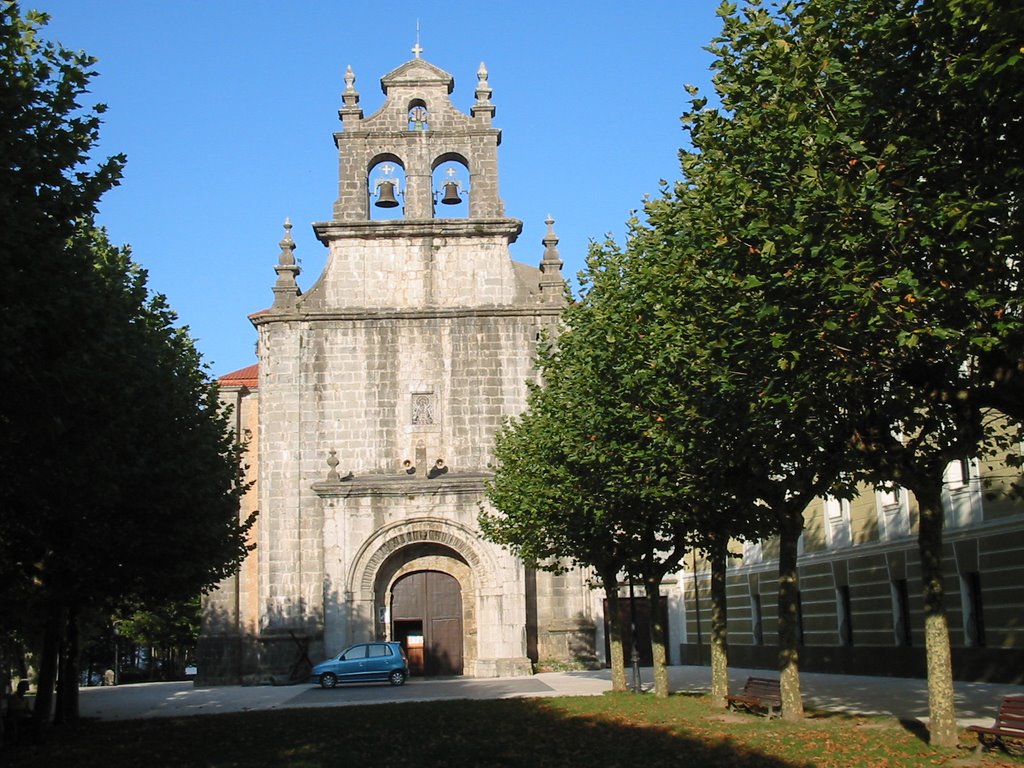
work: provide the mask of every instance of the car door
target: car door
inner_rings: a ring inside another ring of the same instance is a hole
[[[366,665],[367,679],[386,680],[390,671],[393,667],[393,654],[392,650],[388,645],[382,644],[368,645],[367,661]]]
[[[367,647],[364,643],[359,645],[355,645],[346,650],[339,658],[338,663],[338,679],[341,681],[353,681],[364,679],[365,673]]]

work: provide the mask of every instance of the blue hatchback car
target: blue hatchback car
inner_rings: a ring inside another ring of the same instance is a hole
[[[356,643],[339,654],[314,666],[311,675],[311,682],[317,682],[325,689],[334,688],[338,683],[384,681],[396,686],[403,685],[408,676],[408,663],[399,642],[380,642]]]

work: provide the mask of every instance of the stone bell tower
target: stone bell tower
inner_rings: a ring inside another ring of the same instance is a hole
[[[509,248],[521,231],[521,221],[506,216],[499,193],[497,151],[500,141],[486,68],[479,66],[474,103],[467,115],[452,105],[453,77],[421,58],[418,44],[413,58],[380,79],[385,101],[377,112],[365,118],[351,67],[346,71],[338,133],[339,185],[331,219],[312,226],[329,253],[323,273],[307,293],[300,292],[289,224],[282,240],[272,307],[251,316],[258,333],[258,479],[257,616],[252,617],[250,633],[259,674],[297,677],[304,653],[314,661],[355,641],[392,638],[406,645],[415,673],[490,676],[529,673],[531,659],[585,657],[593,653],[594,623],[583,574],[535,574],[507,552],[481,538],[477,523],[497,429],[523,408],[540,333],[556,330],[565,290],[551,217],[539,268],[512,261]]]

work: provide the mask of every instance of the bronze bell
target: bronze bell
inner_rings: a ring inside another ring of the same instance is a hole
[[[393,208],[399,205],[398,201],[395,196],[395,185],[393,181],[381,181],[378,185],[378,199],[375,205],[382,208]]]
[[[442,204],[453,205],[461,204],[462,200],[459,195],[457,182],[453,181],[446,181],[443,186],[444,193],[441,202]]]

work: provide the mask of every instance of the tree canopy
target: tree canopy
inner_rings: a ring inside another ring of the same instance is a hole
[[[617,338],[623,305],[613,305],[610,288],[620,274],[618,260],[594,248],[587,272],[589,285],[583,299],[566,309],[563,329],[555,342],[542,345],[537,365],[542,384],[531,384],[526,412],[506,425],[497,436],[495,476],[488,487],[488,498],[496,511],[484,510],[480,520],[484,534],[542,568],[558,570],[571,564],[593,569],[605,591],[610,623],[614,688],[625,689],[621,630],[618,624],[618,592],[620,573],[656,587],[685,551],[676,512],[668,502],[670,485],[664,471],[670,460],[643,442],[650,416],[622,399],[621,374],[628,365],[629,330]],[[667,696],[663,626],[658,618],[652,625],[652,646],[659,671],[659,691]],[[593,344],[592,335],[600,333],[603,343]]]
[[[162,295],[150,292],[145,271],[131,260],[129,249],[115,247],[93,221],[101,195],[119,181],[124,156],[93,161],[103,106],[83,107],[80,102],[93,75],[94,59],[42,39],[46,15],[29,12],[23,19],[16,4],[6,2],[0,10],[0,99],[5,117],[0,126],[0,224],[5,232],[0,259],[6,279],[0,283],[0,329],[8,341],[0,351],[0,370],[8,394],[0,408],[0,503],[0,602],[17,607],[23,622],[43,625],[25,636],[41,637],[37,714],[46,716],[56,675],[57,651],[64,637],[61,716],[75,717],[77,613],[82,605],[115,607],[124,600],[169,601],[191,598],[237,568],[247,551],[245,535],[251,521],[239,520],[239,450],[195,346]]]
[[[585,338],[591,360],[610,355],[616,361],[587,376],[594,404],[606,401],[635,422],[617,425],[593,451],[647,456],[691,542],[707,541],[711,531],[744,538],[781,533],[780,605],[784,711],[799,711],[799,690],[788,671],[796,669],[796,550],[805,507],[815,496],[852,493],[854,480],[902,484],[914,491],[921,511],[919,543],[927,619],[932,742],[948,745],[955,736],[948,640],[942,603],[942,473],[948,462],[1018,438],[1024,362],[1020,292],[1022,105],[1024,98],[1024,9],[991,0],[812,0],[770,3],[721,4],[722,31],[711,43],[716,104],[694,90],[683,120],[690,145],[679,153],[683,180],[644,205],[645,221],[633,225],[624,251],[607,243],[592,275],[608,289],[584,293],[585,312],[567,313],[570,338]],[[719,488],[720,510],[706,488]]]

